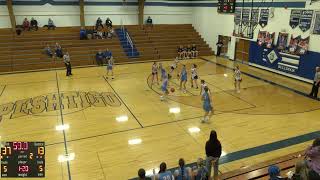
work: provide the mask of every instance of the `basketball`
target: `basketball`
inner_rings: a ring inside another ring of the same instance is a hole
[[[175,90],[176,89],[172,88],[170,89],[171,93],[175,92]]]

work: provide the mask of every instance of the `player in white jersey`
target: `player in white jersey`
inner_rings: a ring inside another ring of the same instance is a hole
[[[150,84],[153,84],[156,78],[157,85],[158,84],[159,86],[158,75],[158,66],[156,62],[154,62],[152,66],[152,83]]]
[[[200,95],[203,95],[204,91],[204,88],[207,87],[208,87],[206,83],[205,84],[205,80],[201,80],[201,85],[200,83],[201,88],[200,91]],[[210,94],[210,89],[209,92]]]
[[[242,80],[241,76],[241,72],[238,65],[236,65],[234,72],[234,76],[235,80],[234,84],[236,92],[239,93],[240,93],[240,84]]]
[[[114,60],[112,55],[108,60],[107,63],[107,76],[109,76],[109,72],[111,72],[111,76],[113,80],[114,79],[113,74],[113,72]]]
[[[198,89],[198,85],[197,81],[198,77],[197,72],[197,65],[195,64],[193,64],[191,70],[191,88],[195,87],[194,86],[195,83],[196,89]]]
[[[176,57],[171,65],[169,75],[169,80],[172,76],[173,78],[173,72],[176,70],[177,73],[176,76],[179,77],[178,71],[177,71],[179,60],[179,59],[180,58]]]

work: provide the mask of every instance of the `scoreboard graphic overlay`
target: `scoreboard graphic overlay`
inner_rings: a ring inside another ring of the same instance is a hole
[[[18,142],[3,142],[1,149],[1,177],[13,177],[17,178],[36,177],[45,177],[45,142],[22,142],[16,141]]]
[[[218,9],[217,7],[218,13],[233,13],[235,12],[236,0],[218,0]]]

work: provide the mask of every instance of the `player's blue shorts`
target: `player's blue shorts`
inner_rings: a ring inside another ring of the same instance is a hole
[[[182,75],[181,77],[181,81],[187,81],[187,76],[186,75]]]
[[[208,112],[212,111],[212,107],[211,104],[207,103],[204,103],[203,106],[204,111]]]
[[[112,70],[113,68],[113,66],[109,66],[108,64],[107,68],[108,70]]]

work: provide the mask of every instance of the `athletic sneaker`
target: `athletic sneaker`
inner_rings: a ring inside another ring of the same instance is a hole
[[[160,96],[160,100],[163,101],[165,100],[164,96]]]

